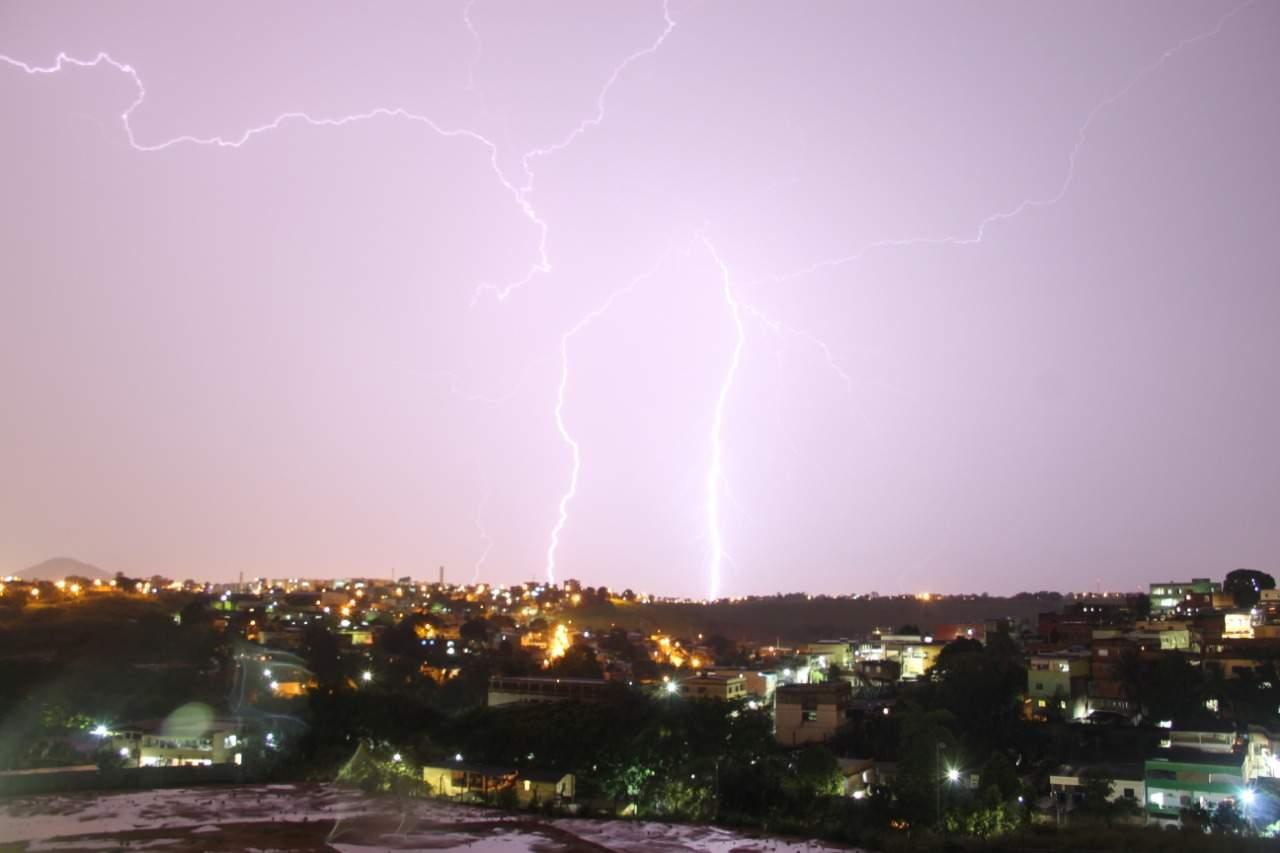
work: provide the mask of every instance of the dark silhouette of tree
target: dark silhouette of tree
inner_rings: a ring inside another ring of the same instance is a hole
[[[995,751],[990,757],[981,770],[980,779],[980,789],[986,790],[993,787],[998,790],[1002,799],[1009,799],[1016,795],[1021,787],[1020,781],[1013,764],[1003,751]]]
[[[1223,592],[1233,595],[1237,607],[1252,607],[1259,601],[1262,590],[1275,589],[1276,585],[1274,577],[1269,574],[1255,570],[1240,568],[1228,573],[1223,584]]]
[[[489,624],[483,619],[472,619],[463,623],[459,629],[459,636],[464,642],[477,646],[483,646],[487,644],[489,633]]]
[[[596,656],[594,649],[584,645],[574,645],[569,648],[564,655],[551,666],[549,671],[555,675],[563,677],[590,678],[603,678],[603,669]]]

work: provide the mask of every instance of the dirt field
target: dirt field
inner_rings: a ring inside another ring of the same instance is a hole
[[[274,785],[164,790],[110,794],[47,795],[0,802],[0,853],[90,853],[146,851],[157,853],[254,853],[322,851],[329,853],[389,853],[393,851],[467,850],[476,853],[534,853],[673,851],[807,853],[838,850],[835,846],[737,834],[712,827],[696,827],[648,822],[534,818],[442,802],[367,797],[350,790],[327,785]]]

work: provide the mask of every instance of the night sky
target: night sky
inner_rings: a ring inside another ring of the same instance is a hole
[[[0,575],[64,553],[113,571],[181,577],[407,575],[508,583],[553,576],[659,594],[1134,589],[1156,580],[1280,567],[1280,4],[1199,2],[981,3],[503,2],[338,4],[0,3]]]

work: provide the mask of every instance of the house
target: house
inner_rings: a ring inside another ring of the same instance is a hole
[[[1220,583],[1203,578],[1198,578],[1188,581],[1174,581],[1150,584],[1150,607],[1152,615],[1156,616],[1194,612],[1201,609],[1209,610],[1213,608],[1213,596],[1222,592]]]
[[[1092,773],[1098,773],[1111,780],[1108,800],[1113,802],[1121,800],[1129,802],[1140,808],[1146,799],[1144,766],[1140,764],[1074,764],[1058,766],[1050,775],[1049,782],[1051,792],[1059,804],[1064,804],[1069,808],[1082,802],[1084,798],[1087,778]]]
[[[924,677],[934,664],[946,643],[928,636],[897,634],[881,634],[859,645],[855,659],[859,663],[874,661],[889,661],[897,664],[900,680],[914,680]]]
[[[1222,638],[1227,639],[1252,639],[1255,635],[1254,629],[1255,617],[1254,611],[1248,610],[1231,610],[1223,614],[1223,625]]]
[[[1131,679],[1131,665],[1140,653],[1138,647],[1128,638],[1121,637],[1093,642],[1091,650],[1090,679],[1088,686],[1089,712],[1103,711],[1132,715],[1140,710],[1133,694],[1134,686]]]
[[[1260,725],[1248,725],[1246,736],[1246,776],[1249,780],[1280,777],[1280,735],[1280,728],[1274,731]]]
[[[495,766],[458,762],[423,766],[423,780],[430,794],[441,797],[486,799],[502,790],[515,787],[515,782],[518,772],[514,767]]]
[[[779,743],[790,746],[824,741],[832,737],[844,722],[852,696],[852,690],[849,682],[839,681],[830,683],[784,685],[777,688],[775,695],[775,735]]]
[[[1087,691],[1091,665],[1091,652],[1087,650],[1069,650],[1032,655],[1028,660],[1027,679],[1027,695],[1031,708],[1031,715],[1038,719],[1056,718],[1077,719],[1086,716],[1088,701]]]
[[[726,676],[739,675],[745,680],[745,685],[748,696],[766,704],[772,704],[778,681],[777,674],[771,670],[751,670],[720,667],[703,670],[706,674]]]
[[[1222,721],[1203,721],[1193,725],[1187,725],[1176,723],[1170,725],[1168,733],[1161,743],[1161,748],[1190,749],[1205,753],[1228,754],[1235,752],[1239,744],[1234,724]]]
[[[443,764],[423,766],[423,780],[430,794],[448,798],[487,801],[505,791],[514,791],[516,802],[522,806],[539,803],[572,801],[576,792],[576,778],[573,773],[495,765],[485,765],[455,761]]]
[[[541,677],[523,677],[495,676],[490,679],[486,703],[491,707],[520,702],[599,701],[605,697],[611,688],[611,682],[604,679]]]
[[[135,767],[204,766],[223,764],[241,764],[244,735],[240,723],[234,720],[215,720],[188,725],[171,725],[150,721],[122,727],[108,735],[111,747]]]
[[[842,795],[856,799],[860,799],[868,795],[873,785],[877,783],[878,779],[875,758],[838,758],[837,760],[843,779]]]
[[[1164,750],[1145,761],[1146,810],[1149,818],[1163,822],[1179,822],[1181,810],[1198,806],[1212,813],[1222,801],[1236,801],[1240,796],[1246,779],[1244,752],[1206,752],[1185,747]]]
[[[698,699],[713,699],[723,701],[745,700],[747,696],[746,678],[739,674],[725,675],[705,673],[700,673],[679,682],[680,693],[687,698]]]
[[[833,664],[842,669],[849,669],[853,666],[855,644],[852,640],[842,639],[821,640],[810,643],[800,649],[800,654],[809,655],[817,667],[822,668]]]

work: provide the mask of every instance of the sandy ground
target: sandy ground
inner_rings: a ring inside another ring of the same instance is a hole
[[[395,801],[328,785],[271,785],[166,790],[104,794],[49,795],[0,801],[0,853],[92,853],[138,851],[198,853],[252,853],[322,851],[329,853],[390,853],[394,851],[466,850],[475,853],[518,853],[692,851],[711,853],[818,853],[848,848],[736,833],[716,828],[632,821],[597,821],[581,819],[544,819],[427,800]]]

